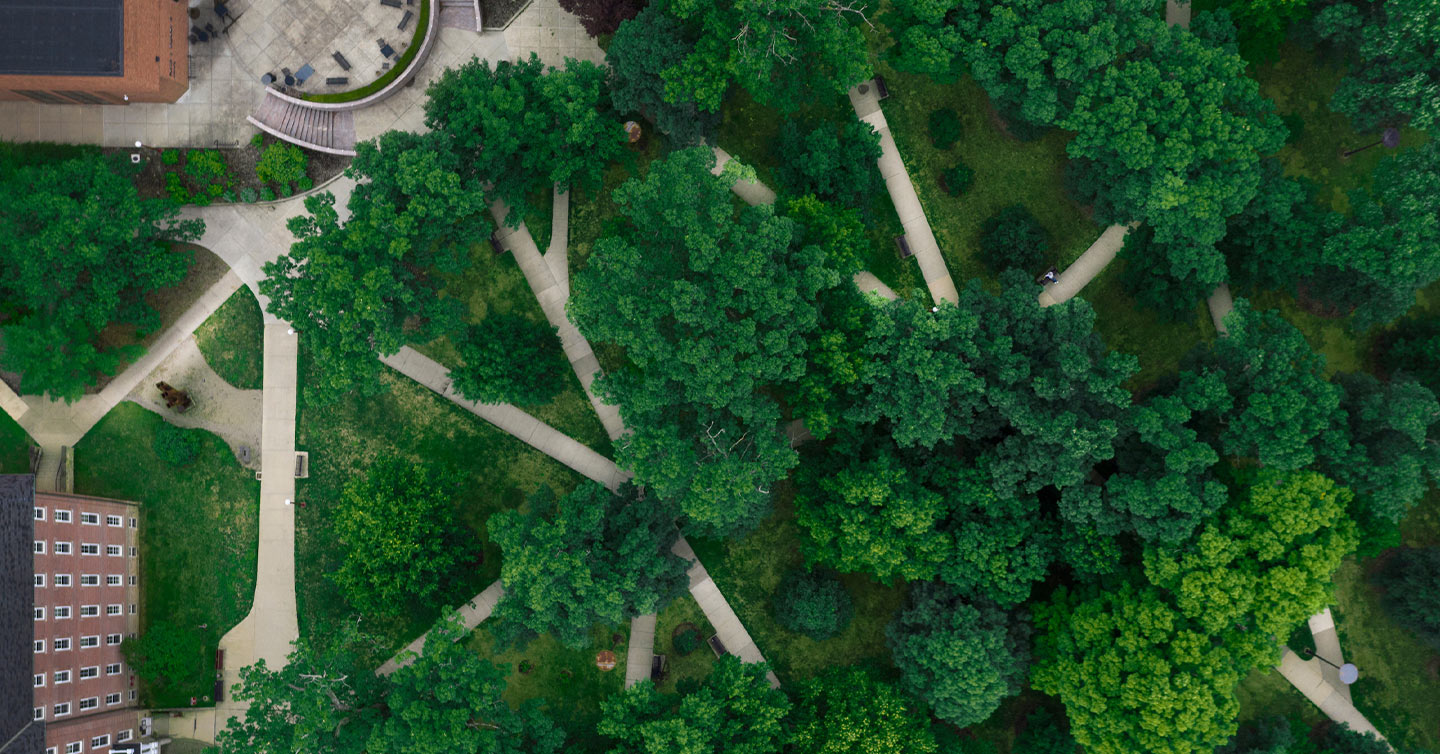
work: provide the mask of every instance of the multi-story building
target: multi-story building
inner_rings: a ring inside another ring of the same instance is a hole
[[[175,102],[188,88],[189,3],[178,0],[45,0],[41,2],[0,2],[0,100],[27,100],[55,104],[124,104],[128,102]]]
[[[5,521],[14,517],[13,507],[29,512],[28,564],[5,563],[28,571],[30,624],[29,691],[32,724],[44,727],[44,754],[109,751],[111,746],[137,738],[137,683],[120,652],[121,642],[139,631],[139,514],[135,504],[102,498],[34,492],[30,476],[0,477],[1,503],[7,509]],[[7,647],[15,642],[16,636],[4,635],[0,639]],[[5,532],[8,541],[16,532]],[[7,572],[6,583],[15,579]]]

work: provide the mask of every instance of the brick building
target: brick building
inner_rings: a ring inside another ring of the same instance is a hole
[[[188,88],[189,3],[178,0],[0,0],[0,100],[26,100],[54,104],[122,104],[133,102],[175,102]]]
[[[44,754],[108,751],[112,745],[138,739],[136,679],[120,654],[120,643],[140,630],[139,602],[138,511],[134,504],[101,498],[34,492],[32,476],[4,476],[0,478],[0,532],[7,550],[25,534],[26,563],[0,562],[0,579],[6,586],[5,613],[11,612],[10,588],[19,569],[29,584],[23,595],[30,631],[17,630],[0,618],[0,656],[8,658],[14,647],[28,641],[26,705],[11,697],[9,669],[0,678],[0,706],[31,709],[30,725],[43,731]],[[7,530],[18,510],[29,515],[23,532]]]

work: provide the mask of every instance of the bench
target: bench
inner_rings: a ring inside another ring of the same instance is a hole
[[[296,451],[295,471],[294,476],[298,479],[303,479],[308,478],[308,452],[300,451]]]
[[[400,30],[405,30],[415,14],[410,10],[406,10],[396,28]]]
[[[402,3],[398,0],[380,0],[381,4],[385,6],[397,8],[402,8]]]
[[[327,86],[341,86],[348,85],[348,77],[327,77],[325,81]]]
[[[668,663],[666,654],[657,654],[652,657],[651,679],[656,682],[662,681],[668,677]]]
[[[723,643],[718,636],[718,633],[710,637],[707,641],[707,643],[715,654],[717,658],[729,654]]]
[[[332,57],[341,68],[344,71],[348,71],[351,69],[351,65],[345,57],[338,51],[332,52]]]
[[[889,97],[888,89],[882,76],[876,75],[873,79],[878,99],[883,100]]]
[[[505,253],[506,249],[500,241],[498,237],[498,230],[490,235],[489,240],[492,249],[497,256]]]
[[[904,235],[896,236],[894,240],[897,246],[901,259],[909,259],[914,253]]]

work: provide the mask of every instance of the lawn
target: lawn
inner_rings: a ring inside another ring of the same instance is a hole
[[[616,627],[596,626],[591,629],[592,644],[588,647],[577,650],[566,647],[548,635],[537,637],[522,649],[515,647],[499,652],[495,651],[495,641],[486,624],[482,624],[468,640],[469,646],[486,659],[509,666],[510,672],[503,698],[514,707],[532,699],[544,699],[548,713],[571,734],[570,743],[584,751],[605,751],[605,742],[593,733],[600,718],[600,701],[623,690],[629,623]],[[616,657],[616,667],[609,671],[600,671],[596,665],[596,654],[603,649],[611,649]],[[528,674],[519,673],[519,664],[526,659],[534,666]],[[611,641],[617,633],[621,637],[618,643]]]
[[[1190,322],[1168,323],[1155,312],[1139,306],[1125,290],[1121,280],[1126,260],[1117,258],[1079,293],[1079,297],[1089,302],[1096,312],[1095,328],[1109,348],[1136,355],[1141,369],[1126,384],[1133,391],[1141,391],[1159,379],[1178,370],[1180,359],[1196,345],[1214,339],[1215,332],[1206,304],[1202,301],[1196,303]]]
[[[0,473],[29,473],[29,449],[32,443],[31,439],[22,427],[6,413],[0,411]]]
[[[263,365],[263,318],[256,298],[247,286],[242,286],[208,319],[195,332],[196,342],[208,365],[225,381],[240,389],[258,389],[262,387]]]
[[[545,315],[521,271],[509,255],[494,255],[487,243],[472,245],[472,265],[464,274],[450,279],[440,295],[461,300],[465,308],[467,323],[477,323],[493,313],[518,315],[538,323],[546,323]],[[554,346],[555,368],[564,371],[564,390],[547,404],[540,406],[523,406],[525,410],[564,433],[608,457],[614,454],[609,438],[562,351],[557,337]],[[411,345],[427,356],[451,367],[463,364],[458,351],[447,336],[427,343]]]
[[[139,502],[143,617],[144,626],[163,620],[187,628],[205,625],[206,652],[201,660],[209,663],[221,636],[248,614],[255,586],[259,485],[252,472],[241,467],[222,438],[201,430],[184,430],[199,437],[201,450],[196,460],[177,469],[154,455],[151,443],[163,419],[133,403],[120,403],[75,446],[75,492]],[[179,689],[147,703],[159,707],[188,706],[189,697],[211,693],[206,689]]]
[[[329,406],[311,405],[302,392],[298,407],[297,449],[310,452],[311,478],[297,483],[297,496],[305,505],[297,517],[297,599],[302,635],[309,637],[321,636],[352,611],[327,575],[336,568],[345,553],[325,523],[347,481],[362,475],[376,457],[402,457],[417,464],[454,468],[467,476],[455,503],[460,523],[484,544],[484,562],[478,569],[453,574],[454,582],[444,601],[454,605],[475,595],[499,576],[499,550],[490,543],[484,526],[491,513],[520,505],[527,495],[544,484],[564,495],[580,481],[579,474],[388,368],[381,377],[386,392],[372,398],[353,394]],[[439,615],[436,609],[389,622],[366,616],[368,630],[384,638],[396,649],[429,627]],[[302,383],[313,382],[312,363],[302,345],[300,369]]]
[[[654,653],[667,655],[668,677],[656,685],[661,691],[674,692],[677,682],[686,679],[698,681],[708,676],[716,658],[709,646],[703,643],[689,654],[683,656],[675,647],[673,638],[676,628],[686,623],[693,624],[699,631],[702,642],[715,634],[714,628],[706,618],[693,597],[687,593],[674,600],[657,615]]]

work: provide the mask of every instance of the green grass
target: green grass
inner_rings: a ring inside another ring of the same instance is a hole
[[[77,145],[46,142],[12,142],[0,140],[0,177],[6,176],[23,167],[44,165],[61,162],[101,152],[99,145]]]
[[[465,274],[450,279],[442,291],[441,296],[459,299],[465,307],[467,323],[478,323],[491,314],[513,314],[542,324],[547,322],[543,311],[519,268],[510,255],[494,255],[487,242],[472,245],[472,264]],[[610,440],[572,369],[564,357],[557,338],[555,344],[556,368],[564,370],[564,390],[544,406],[522,408],[564,433],[608,457],[614,454]],[[454,367],[463,363],[457,349],[447,336],[427,343],[411,345],[422,353],[443,364]]]
[[[841,578],[855,605],[855,616],[839,636],[820,642],[784,629],[774,620],[772,598],[784,574],[804,564],[788,484],[782,490],[776,511],[748,536],[724,542],[695,538],[689,539],[705,567],[784,684],[809,678],[834,665],[870,664],[891,675],[893,670],[883,631],[903,602],[906,589],[882,586],[863,576],[848,575]]]
[[[688,655],[682,656],[674,646],[673,635],[676,628],[685,623],[692,623],[698,628],[702,641],[709,638],[715,631],[700,609],[698,603],[687,593],[675,599],[657,615],[654,653],[667,655],[669,676],[656,686],[662,691],[674,693],[677,682],[686,679],[698,681],[708,676],[716,658],[709,646],[703,643]]]
[[[1202,301],[1196,304],[1191,322],[1169,323],[1154,312],[1138,305],[1120,282],[1126,260],[1117,258],[1079,293],[1079,297],[1090,303],[1096,312],[1095,328],[1109,348],[1136,355],[1141,369],[1126,384],[1131,390],[1141,390],[1163,377],[1177,371],[1182,357],[1201,342],[1215,339],[1215,333],[1206,304]]]
[[[568,468],[405,377],[386,368],[381,378],[386,392],[374,397],[352,395],[328,406],[310,405],[301,391],[297,427],[297,449],[310,452],[311,478],[298,483],[297,497],[307,506],[297,511],[297,598],[302,636],[317,637],[353,612],[327,575],[339,565],[345,552],[326,522],[348,480],[363,476],[368,466],[380,456],[397,457],[428,466],[449,467],[465,473],[466,481],[454,502],[461,525],[483,543],[484,561],[482,567],[453,575],[455,583],[445,597],[446,604],[456,604],[475,595],[499,576],[499,551],[489,540],[484,524],[492,513],[517,506],[543,484],[564,495],[582,479]],[[387,622],[367,616],[367,628],[390,641],[395,648],[427,629],[438,616],[438,609]],[[308,353],[302,348],[300,366],[301,384],[313,383],[317,379]]]
[[[553,210],[553,187],[543,185],[532,188],[527,195],[527,201],[531,209],[524,214],[523,220],[542,256],[547,252],[552,234]]]
[[[152,451],[153,438],[163,419],[137,405],[127,402],[119,404],[78,443],[75,450],[75,489],[79,493],[139,502],[141,546],[142,619],[146,625],[163,620],[188,629],[205,624],[206,661],[212,658],[220,637],[248,613],[254,593],[257,545],[259,486],[252,473],[239,465],[223,439],[202,430],[185,430],[200,436],[202,449],[194,462],[176,469],[158,458]],[[189,696],[209,694],[210,688],[180,689],[150,703],[160,707],[189,705]]]
[[[421,0],[410,44],[400,55],[389,70],[372,82],[352,91],[329,93],[302,94],[301,98],[312,102],[333,103],[357,101],[378,91],[402,74],[410,65],[419,52],[428,24],[432,3],[439,0]],[[436,34],[441,31],[437,27]]]
[[[1298,716],[1308,724],[1315,725],[1325,719],[1322,713],[1274,668],[1258,668],[1252,670],[1240,683],[1236,691],[1240,703],[1239,724],[1253,723],[1276,715]]]
[[[513,647],[502,652],[495,651],[495,640],[483,622],[467,642],[482,657],[511,668],[503,699],[514,707],[532,699],[543,699],[548,713],[571,734],[570,743],[585,751],[602,751],[606,748],[602,739],[593,733],[600,718],[600,702],[606,697],[623,690],[629,624],[614,627],[596,626],[591,629],[592,646],[577,650],[565,647],[548,635],[538,637],[522,649]],[[616,654],[617,666],[609,671],[600,671],[595,664],[597,652],[609,648]],[[535,667],[529,675],[518,673],[521,660],[529,660]],[[624,637],[618,646],[612,645],[611,636],[617,633]]]
[[[258,389],[262,387],[263,365],[263,319],[257,300],[247,286],[243,286],[195,331],[196,343],[210,368],[231,385],[243,389]]]
[[[29,449],[33,441],[21,426],[6,413],[0,411],[0,474],[29,473]]]

